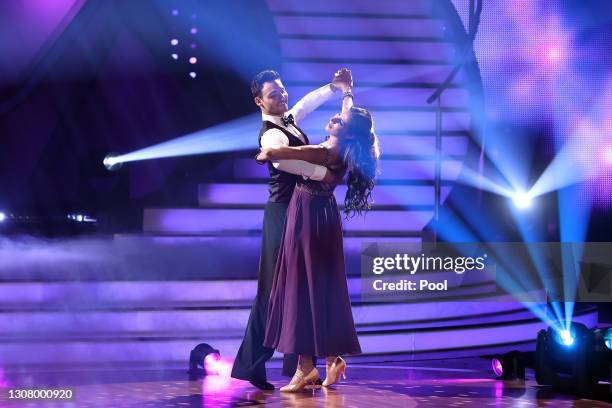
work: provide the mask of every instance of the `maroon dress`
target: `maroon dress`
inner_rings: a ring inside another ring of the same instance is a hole
[[[299,180],[297,184],[288,207],[285,227],[277,261],[274,280],[269,301],[264,345],[286,354],[314,355],[323,357],[360,353],[361,349],[356,334],[348,291],[344,257],[341,219],[333,192],[335,186],[311,180]]]

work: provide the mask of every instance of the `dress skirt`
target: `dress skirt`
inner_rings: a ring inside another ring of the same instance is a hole
[[[289,204],[283,237],[276,265],[275,274],[268,307],[264,346],[276,349],[281,352],[325,357],[361,353],[354,324],[348,291],[343,248],[342,226],[340,216],[333,192],[322,190],[298,182]]]

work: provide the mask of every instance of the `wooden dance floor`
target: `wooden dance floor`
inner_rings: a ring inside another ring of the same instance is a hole
[[[258,391],[246,382],[215,376],[190,382],[184,370],[94,370],[30,373],[6,371],[5,377],[10,387],[33,388],[71,388],[74,393],[73,401],[53,402],[8,402],[6,388],[1,391],[0,406],[15,407],[204,407],[244,407],[262,405],[276,407],[450,407],[610,407],[610,384],[601,384],[598,394],[589,399],[576,397],[567,391],[538,386],[533,379],[533,372],[529,370],[526,383],[495,381],[488,370],[488,362],[481,359],[462,359],[407,362],[350,364],[347,373],[348,379],[331,389],[306,390],[297,394]],[[281,376],[278,367],[269,370],[271,381],[278,387],[289,381]]]

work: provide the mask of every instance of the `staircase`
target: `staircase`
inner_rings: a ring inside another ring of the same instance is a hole
[[[255,280],[232,281],[100,282],[17,282],[0,284],[1,301],[0,328],[2,335],[0,345],[0,359],[3,368],[36,367],[47,369],[78,365],[149,366],[186,365],[189,352],[197,343],[206,342],[219,349],[224,356],[232,357],[240,344],[256,288]],[[456,350],[479,356],[483,347],[534,342],[535,334],[545,325],[519,304],[509,299],[498,299],[486,294],[475,294],[473,301],[441,301],[430,299],[398,304],[394,303],[369,304],[361,303],[356,298],[359,282],[351,280],[349,285],[353,300],[353,313],[361,345],[365,355],[418,354],[443,350]],[[589,309],[576,312],[576,320],[593,327],[597,322],[597,312]]]
[[[268,5],[278,32],[283,61],[280,73],[294,103],[308,92],[330,81],[333,74],[340,67],[347,66],[352,70],[355,82],[355,103],[366,107],[372,112],[383,152],[380,178],[374,192],[375,208],[364,218],[356,218],[344,224],[346,236],[376,241],[382,238],[420,237],[433,216],[434,204],[436,110],[425,101],[453,68],[456,47],[445,35],[444,22],[433,13],[434,0],[403,1],[399,0],[371,1],[298,1],[268,0]],[[225,166],[234,170],[230,182],[199,185],[198,195],[200,208],[153,208],[145,210],[144,229],[146,233],[168,235],[256,235],[260,232],[266,193],[267,169],[255,163],[250,154],[245,157],[228,157]],[[461,73],[442,98],[443,120],[442,135],[441,202],[445,200],[460,172],[469,142],[470,115],[468,111],[469,95]],[[324,140],[326,135],[323,128],[331,116],[340,110],[340,99],[334,98],[306,118],[300,125],[314,144]],[[346,188],[340,186],[336,193],[337,201],[343,204]]]

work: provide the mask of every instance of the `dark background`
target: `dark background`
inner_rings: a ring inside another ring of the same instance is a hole
[[[6,74],[0,85],[0,207],[5,211],[43,215],[63,214],[76,210],[96,214],[110,211],[124,216],[113,222],[128,223],[137,228],[142,207],[147,204],[196,205],[197,182],[213,170],[220,157],[213,155],[136,162],[116,173],[107,172],[101,161],[108,152],[127,152],[168,140],[257,111],[250,97],[249,83],[254,74],[265,68],[279,68],[278,38],[264,0],[216,1],[196,2],[192,1],[106,0],[101,1],[74,2],[77,14],[61,25],[36,49],[25,50],[16,43],[3,45],[3,70]],[[23,8],[38,5],[8,0],[0,5],[0,15],[4,15],[5,30],[18,29],[23,22],[14,17],[28,14]],[[20,57],[26,51],[33,56],[18,69],[9,62]],[[187,59],[193,55],[198,63],[191,66]],[[169,43],[173,37],[180,41],[175,48]],[[175,51],[180,56],[177,61],[170,57]],[[30,27],[30,35],[35,36],[36,27]],[[191,27],[197,27],[197,34],[190,33]],[[179,15],[171,14],[174,9],[181,10]],[[246,43],[240,38],[249,38],[251,43]],[[196,78],[188,76],[194,70]]]

